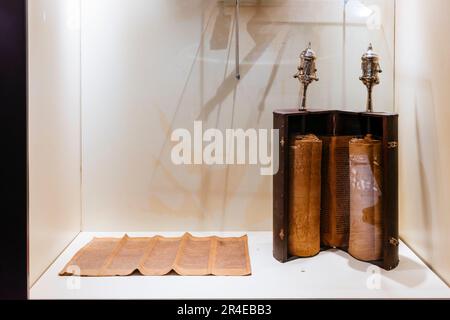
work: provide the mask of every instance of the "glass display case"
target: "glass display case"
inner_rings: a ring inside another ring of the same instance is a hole
[[[28,112],[27,116],[28,206],[27,213],[28,277],[30,298],[224,298],[379,297],[396,290],[404,290],[403,272],[409,272],[410,265],[400,266],[390,274],[384,292],[362,288],[368,277],[386,272],[344,254],[321,253],[317,260],[296,260],[286,264],[277,263],[272,254],[272,176],[261,175],[260,166],[247,159],[241,163],[222,161],[211,163],[195,156],[195,141],[199,141],[200,149],[206,145],[205,133],[218,132],[225,138],[229,130],[258,134],[273,130],[273,111],[279,109],[298,108],[299,84],[293,77],[297,70],[299,55],[310,42],[315,51],[319,80],[308,89],[308,104],[311,109],[339,110],[336,114],[366,111],[367,90],[361,82],[361,57],[371,43],[380,56],[381,82],[373,91],[374,112],[395,112],[395,32],[396,0],[27,0],[27,17]],[[252,275],[246,278],[180,277],[66,278],[57,275],[74,254],[94,237],[153,237],[157,235],[178,237],[190,231],[195,236],[248,236]],[[192,135],[192,163],[181,165],[173,160],[176,137],[181,131]],[[421,272],[431,272],[402,242],[398,250]],[[438,279],[424,285],[439,287]],[[165,288],[160,291],[147,288]]]

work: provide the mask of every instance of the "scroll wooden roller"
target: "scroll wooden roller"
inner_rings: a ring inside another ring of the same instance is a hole
[[[353,139],[350,143],[350,222],[349,249],[349,253],[356,258],[365,261],[375,261],[383,258],[382,192],[383,188],[381,164],[382,154],[382,146],[381,141],[374,140],[371,135],[367,135],[364,139]]]
[[[315,135],[307,135],[305,136],[297,135],[290,141],[290,177],[291,175],[290,184],[289,226],[288,247],[289,253],[294,256],[305,257],[314,256],[320,252],[320,210],[321,188],[321,171],[322,143]]]

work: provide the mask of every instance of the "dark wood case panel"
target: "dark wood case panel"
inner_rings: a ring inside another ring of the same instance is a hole
[[[279,262],[286,262],[297,258],[288,254],[289,220],[288,210],[289,202],[289,137],[294,134],[314,134],[318,136],[328,135],[333,136],[349,136],[362,137],[370,133],[376,138],[382,141],[383,149],[383,179],[384,183],[383,210],[383,260],[369,262],[387,270],[393,269],[399,264],[398,243],[399,245],[398,221],[398,115],[387,113],[367,113],[343,111],[333,111],[315,110],[301,111],[290,109],[288,110],[279,110],[274,112],[274,129],[278,129],[280,134],[279,149],[279,170],[273,179],[273,255]],[[329,249],[324,246],[323,250]]]

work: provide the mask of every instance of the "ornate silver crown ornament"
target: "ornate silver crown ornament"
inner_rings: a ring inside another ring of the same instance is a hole
[[[373,112],[373,108],[372,93],[374,86],[380,84],[379,73],[383,72],[382,71],[379,62],[379,56],[375,53],[373,49],[372,44],[370,44],[368,50],[363,54],[362,58],[362,75],[360,79],[364,84],[367,88],[368,92],[367,103],[367,112]]]
[[[316,60],[317,58],[315,52],[311,48],[311,43],[309,43],[309,46],[301,53],[300,58],[300,63],[298,67],[298,73],[293,77],[298,79],[302,86],[300,90],[301,100],[300,106],[300,110],[306,110],[306,99],[308,86],[315,81],[319,81],[319,78],[317,76]]]

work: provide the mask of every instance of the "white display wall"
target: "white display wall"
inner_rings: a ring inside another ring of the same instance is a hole
[[[397,35],[398,55],[396,73],[397,82],[396,103],[401,116],[400,127],[400,141],[404,141],[400,151],[400,218],[401,236],[449,285],[450,281],[450,235],[449,231],[450,221],[450,165],[450,145],[448,140],[450,113],[449,103],[450,99],[449,85],[450,81],[450,43],[448,39],[450,24],[448,17],[450,10],[450,1],[442,0],[421,1],[417,0],[398,0]]]
[[[28,5],[28,37],[29,57],[28,61],[29,87],[29,104],[28,108],[29,128],[29,241],[30,283],[32,285],[80,231],[81,219],[81,117],[80,74],[81,70],[80,57],[80,30],[79,26],[80,0],[29,0]]]

